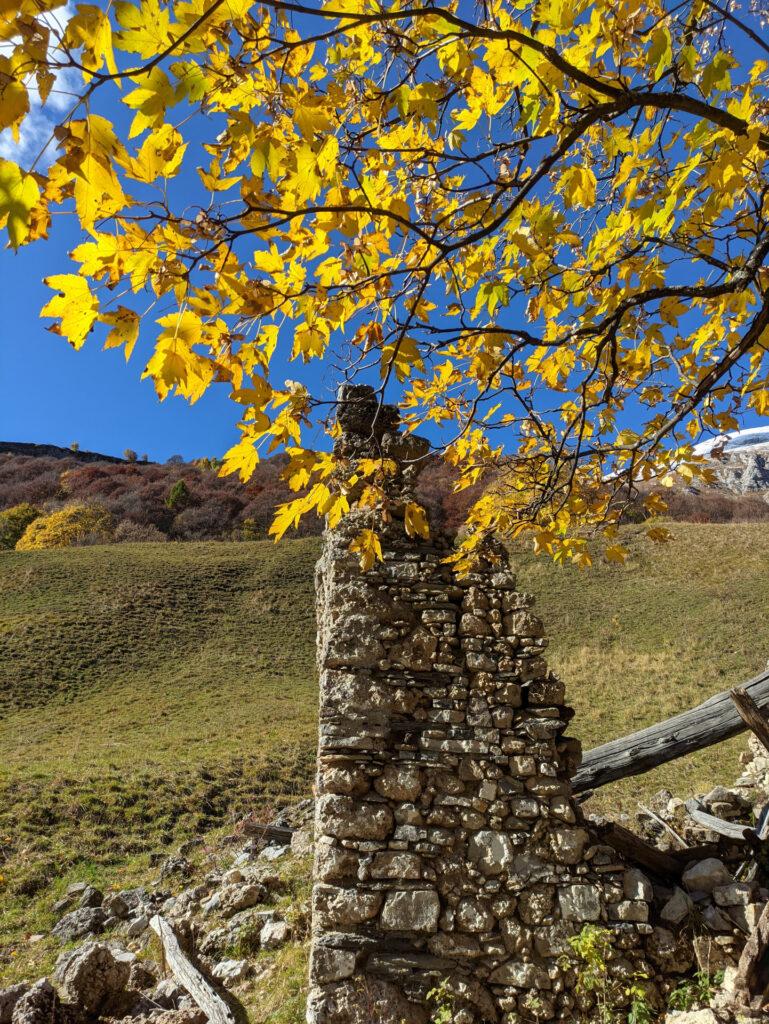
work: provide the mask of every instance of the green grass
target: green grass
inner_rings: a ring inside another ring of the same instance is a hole
[[[263,813],[310,790],[316,734],[316,695],[312,569],[320,542],[312,539],[287,542],[126,545],[0,555],[0,892],[0,984],[32,967],[45,967],[54,951],[46,941],[29,946],[24,936],[51,926],[50,903],[67,881],[82,877],[113,886],[150,877],[152,858],[185,838],[214,828],[253,808]],[[676,541],[660,549],[631,529],[624,534],[633,556],[626,567],[599,565],[589,572],[558,568],[527,553],[514,556],[521,587],[532,592],[551,639],[550,663],[563,676],[577,713],[572,730],[589,747],[677,712],[759,671],[768,657],[766,611],[769,606],[769,532],[764,525],[673,525]],[[664,785],[683,796],[737,776],[739,739],[602,791],[598,803],[633,810],[636,801]]]

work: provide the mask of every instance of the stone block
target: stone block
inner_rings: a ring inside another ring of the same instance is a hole
[[[431,934],[437,931],[440,912],[440,900],[436,891],[428,889],[421,890],[407,890],[388,893],[382,910],[381,927],[388,931],[401,931]]]
[[[487,876],[493,876],[498,875],[509,870],[512,865],[514,857],[514,847],[509,837],[503,833],[489,830],[480,830],[471,837],[468,846],[468,856],[470,861]]]
[[[384,897],[383,893],[359,888],[344,888],[322,884],[316,884],[313,891],[313,919],[317,927],[334,930],[357,925],[375,918],[381,909]]]
[[[422,874],[422,862],[420,857],[416,854],[398,851],[384,851],[374,856],[370,869],[370,875],[372,879],[393,879],[412,880],[419,879]]]
[[[391,809],[385,804],[361,801],[357,801],[348,796],[326,795],[318,798],[316,812],[317,830],[319,834],[325,834],[340,839],[363,839],[380,840],[388,837],[394,826],[394,817]]]
[[[564,886],[559,890],[558,897],[562,916],[565,921],[588,922],[599,920],[601,915],[601,893],[598,886],[591,884],[573,884]]]

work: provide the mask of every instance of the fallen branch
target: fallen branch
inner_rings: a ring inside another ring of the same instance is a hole
[[[182,985],[208,1017],[209,1024],[236,1024],[235,1016],[230,1008],[204,976],[195,967],[183,952],[171,925],[161,915],[154,915],[150,921],[150,926],[160,939],[166,961],[175,980]]]

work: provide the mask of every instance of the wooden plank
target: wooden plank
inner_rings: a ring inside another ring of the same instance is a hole
[[[663,879],[671,878],[678,879],[681,875],[685,865],[666,852],[658,849],[631,831],[616,823],[590,821],[589,827],[602,843],[610,846],[625,858]]]
[[[765,749],[769,752],[769,725],[766,718],[752,697],[747,693],[745,689],[740,687],[731,689],[730,695],[740,716],[750,730],[754,733]]]
[[[746,725],[727,690],[715,695],[695,708],[632,734],[606,743],[587,752],[584,756],[582,765],[573,778],[574,791],[579,792],[599,787],[626,777],[641,774],[655,767],[727,739],[744,730]],[[769,671],[765,670],[744,684],[743,688],[759,708],[769,707]]]
[[[150,926],[160,939],[166,961],[174,978],[189,994],[206,1014],[210,1024],[236,1024],[236,1019],[233,1012],[208,981],[197,969],[182,951],[177,938],[169,922],[160,915],[154,915],[150,921]]]
[[[686,802],[685,806],[689,815],[696,823],[725,837],[736,841],[749,842],[755,838],[755,831],[752,827],[741,823],[729,822],[703,811],[698,801],[693,799]]]
[[[289,827],[257,823],[245,819],[238,824],[237,832],[239,836],[245,835],[251,837],[264,840],[269,843],[276,843],[282,845],[290,845],[294,829]]]

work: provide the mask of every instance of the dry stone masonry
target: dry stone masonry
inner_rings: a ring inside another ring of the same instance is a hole
[[[417,1024],[430,1018],[429,991],[442,984],[453,1002],[455,1023],[572,1020],[580,1013],[575,971],[563,960],[571,954],[568,939],[590,922],[610,927],[626,957],[618,962],[629,978],[643,963],[639,948],[647,932],[651,886],[640,872],[625,869],[611,849],[592,845],[572,797],[569,779],[579,759],[578,743],[564,736],[572,711],[564,705],[564,686],[545,666],[543,627],[531,610],[532,599],[518,591],[504,550],[493,548],[473,574],[459,580],[444,560],[452,547],[447,537],[409,538],[402,520],[427,443],[397,430],[397,411],[378,405],[370,389],[356,385],[340,392],[338,454],[352,460],[380,457],[395,461],[389,522],[371,512],[357,512],[328,534],[317,570],[318,648],[321,692],[311,975],[307,1017],[309,1024]],[[348,546],[363,527],[378,530],[384,561],[363,574]]]

